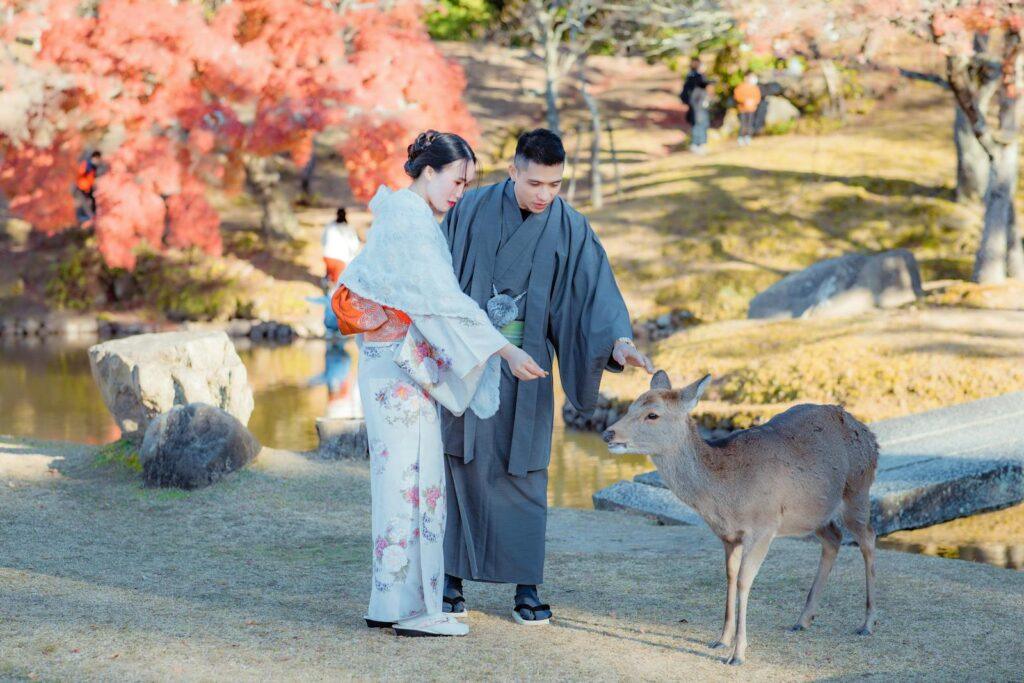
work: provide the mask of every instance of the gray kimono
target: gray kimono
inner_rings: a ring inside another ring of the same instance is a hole
[[[441,224],[452,252],[455,273],[464,291],[483,307],[495,290],[515,297],[526,293],[519,301],[519,320],[524,321],[522,348],[549,371],[556,356],[564,394],[578,410],[588,413],[594,409],[603,370],[623,370],[610,356],[616,339],[631,336],[630,320],[604,251],[585,218],[558,197],[544,213],[523,216],[515,198],[512,180],[469,191]],[[445,541],[445,573],[466,579],[507,583],[538,584],[543,582],[548,473],[554,410],[551,377],[520,383],[503,362],[499,412],[485,421],[468,413],[459,419],[443,411],[448,511]]]

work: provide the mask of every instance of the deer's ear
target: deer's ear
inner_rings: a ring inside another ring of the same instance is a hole
[[[688,412],[693,410],[704,393],[711,380],[711,375],[708,374],[699,380],[687,386],[679,392],[679,398],[683,405],[684,409]]]
[[[671,389],[671,383],[667,373],[663,370],[658,370],[654,375],[651,380],[650,388],[653,390],[664,390]]]

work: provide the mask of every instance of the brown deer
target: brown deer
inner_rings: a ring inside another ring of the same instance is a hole
[[[603,433],[610,452],[649,454],[666,484],[675,495],[698,512],[724,545],[728,583],[724,624],[721,636],[711,648],[733,647],[728,664],[742,664],[746,648],[746,613],[749,590],[775,536],[803,536],[814,533],[823,545],[820,563],[801,615],[792,631],[808,629],[816,613],[821,592],[841,545],[842,533],[836,522],[841,519],[859,545],[864,558],[866,577],[866,617],[858,634],[870,635],[877,618],[874,602],[874,565],[875,535],[870,524],[869,488],[873,482],[878,458],[878,443],[869,429],[839,406],[800,404],[778,415],[763,425],[734,433],[722,439],[705,442],[699,435],[691,414],[711,379],[710,374],[681,390],[673,390],[666,372],[658,371],[651,380],[651,390],[637,398],[624,416]]]

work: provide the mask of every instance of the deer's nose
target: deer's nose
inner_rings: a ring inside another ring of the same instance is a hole
[[[612,429],[608,429],[603,432],[602,438],[605,442],[610,444],[615,438],[615,431]]]

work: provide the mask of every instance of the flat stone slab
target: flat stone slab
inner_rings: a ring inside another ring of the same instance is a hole
[[[683,503],[664,486],[651,486],[629,481],[620,481],[597,492],[593,496],[594,508],[600,510],[619,510],[643,514],[667,525],[700,525],[705,524],[699,514]],[[648,474],[657,475],[656,471]]]
[[[871,490],[873,525],[879,536],[899,530],[923,527],[988,510],[1001,508],[1024,501],[1024,391],[870,424],[880,443],[880,457],[876,480]],[[691,524],[695,512],[676,499],[655,471],[637,475],[632,482],[619,482],[594,494],[595,508],[625,510],[649,516],[667,524]]]

